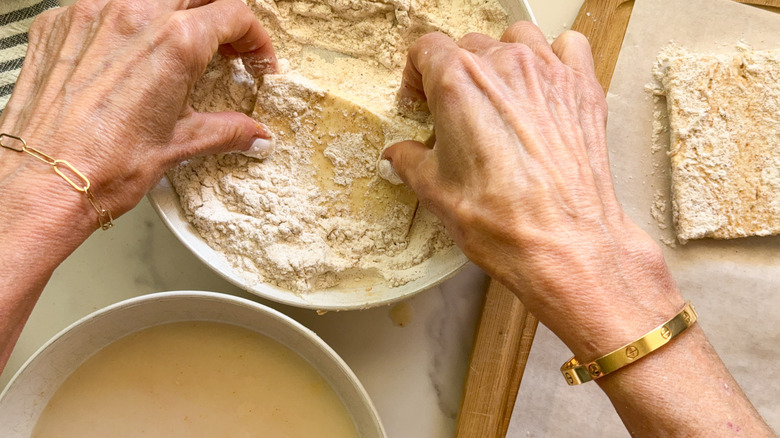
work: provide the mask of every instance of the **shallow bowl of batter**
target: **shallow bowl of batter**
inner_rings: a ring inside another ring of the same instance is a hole
[[[89,358],[128,335],[136,335],[144,329],[162,327],[166,324],[180,322],[221,323],[242,328],[263,336],[308,363],[330,387],[342,403],[357,435],[368,438],[384,438],[385,434],[376,410],[358,379],[340,357],[313,332],[290,318],[272,309],[251,301],[223,294],[208,292],[177,291],[146,295],[117,303],[86,316],[58,334],[33,355],[16,374],[0,396],[0,422],[3,426],[3,436],[10,438],[31,437],[44,409],[65,380]],[[125,436],[118,430],[114,436]]]

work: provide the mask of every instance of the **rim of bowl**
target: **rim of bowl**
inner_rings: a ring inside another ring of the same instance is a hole
[[[153,208],[166,226],[186,248],[213,271],[232,284],[259,297],[295,307],[326,311],[358,310],[387,305],[406,299],[430,288],[434,287],[452,277],[462,270],[470,262],[455,244],[445,252],[434,255],[432,259],[439,257],[449,257],[449,268],[437,274],[429,277],[425,275],[402,286],[392,287],[383,284],[375,286],[372,290],[379,286],[379,292],[340,291],[336,288],[306,293],[298,293],[266,283],[251,284],[234,269],[225,256],[212,248],[207,243],[186,219],[178,197],[165,175],[158,184],[151,190],[147,196]],[[348,299],[344,301],[333,299],[337,294],[341,294]],[[330,296],[331,300],[321,299]]]
[[[0,394],[0,405],[1,407],[7,395],[13,388],[18,380],[31,364],[37,361],[49,348],[74,330],[91,321],[120,310],[160,300],[169,299],[179,300],[184,299],[209,299],[221,301],[244,308],[248,307],[268,318],[275,321],[301,335],[315,346],[320,351],[336,366],[353,388],[367,414],[382,437],[387,436],[379,415],[370,397],[360,381],[348,364],[321,338],[313,331],[289,316],[279,311],[259,303],[243,298],[219,292],[186,290],[151,293],[131,298],[104,307],[83,316],[60,331],[48,340],[30,356],[14,374]],[[309,363],[318,373],[322,372],[296,349],[268,335],[248,327],[242,326],[247,329],[268,336],[293,351]],[[120,337],[97,349],[93,354],[121,338]],[[329,378],[321,374],[335,391]],[[136,331],[153,326],[139,327]],[[342,399],[342,394],[337,391],[338,396]],[[132,331],[122,336],[130,335]],[[353,416],[353,422],[357,420]]]

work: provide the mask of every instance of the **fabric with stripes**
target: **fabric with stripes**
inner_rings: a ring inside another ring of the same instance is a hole
[[[58,7],[57,0],[1,0],[0,5],[0,115],[5,107],[10,97],[19,74],[25,57],[28,41],[28,30],[35,17],[46,10]]]

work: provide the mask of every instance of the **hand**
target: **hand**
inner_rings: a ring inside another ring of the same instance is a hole
[[[22,137],[31,146],[57,159],[67,160],[90,180],[95,197],[116,216],[134,207],[169,167],[193,155],[245,150],[254,144],[270,150],[269,135],[264,126],[239,113],[204,114],[195,112],[186,102],[189,91],[221,44],[228,44],[241,55],[250,72],[259,74],[276,69],[276,58],[268,36],[248,7],[239,0],[82,0],[73,5],[49,11],[38,17],[30,29],[28,54],[13,94],[0,120],[0,131]],[[30,201],[19,211],[29,211],[42,202],[39,218],[54,219],[64,212],[73,215],[69,224],[89,224],[88,233],[97,227],[96,214],[84,197],[59,179],[49,167],[28,156],[1,149],[0,182],[4,197],[13,196]],[[15,214],[7,204],[3,214]]]
[[[243,59],[250,72],[259,74],[276,69],[276,60],[270,39],[247,6],[238,0],[82,0],[74,5],[45,12],[35,20],[29,33],[29,48],[17,84],[0,120],[0,132],[23,137],[28,145],[54,158],[67,161],[90,180],[93,196],[116,217],[133,207],[160,178],[166,169],[193,155],[263,147],[270,153],[269,132],[244,114],[235,113],[199,114],[187,105],[189,92],[220,45],[229,44]],[[28,155],[0,148],[0,291],[0,367],[1,371],[40,293],[54,269],[98,227],[98,215],[84,196],[68,185],[49,166]]]
[[[400,95],[402,100],[424,100],[434,118],[436,141],[432,150],[417,142],[404,142],[388,148],[385,153],[399,175],[416,191],[422,203],[439,217],[467,256],[517,293],[534,314],[564,340],[581,359],[592,359],[640,336],[679,311],[683,303],[656,244],[623,214],[612,187],[606,145],[607,102],[596,79],[589,44],[581,34],[566,31],[551,46],[536,26],[522,22],[511,26],[499,41],[480,34],[469,34],[457,43],[442,34],[425,35],[410,50]]]
[[[581,362],[593,360],[641,337],[675,315],[684,304],[657,245],[622,212],[611,183],[606,142],[606,102],[595,76],[589,44],[582,35],[567,31],[550,46],[539,29],[529,23],[515,23],[498,42],[483,35],[469,34],[457,43],[440,34],[423,36],[410,50],[400,96],[402,100],[425,100],[434,120],[436,141],[432,150],[417,142],[402,142],[384,151],[398,175],[414,189],[421,201],[441,219],[465,254],[516,293],[534,315],[561,338]],[[767,437],[775,436],[738,387],[708,341],[698,323],[670,343],[646,357],[597,380],[614,405],[632,436],[721,436],[738,434]]]

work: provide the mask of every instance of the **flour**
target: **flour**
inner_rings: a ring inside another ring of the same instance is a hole
[[[289,61],[289,69],[297,72],[327,89],[335,89],[350,99],[375,111],[390,113],[396,113],[395,96],[399,87],[408,49],[414,41],[424,34],[439,31],[458,39],[469,32],[480,32],[499,38],[507,26],[507,13],[496,0],[388,0],[380,1],[358,0],[318,0],[286,1],[260,0],[249,3],[272,37],[278,56]]]
[[[314,128],[305,116],[312,111],[311,99],[301,94],[301,87],[276,88],[277,96],[269,85],[253,80],[239,59],[216,56],[193,90],[190,103],[198,111],[242,111],[271,126],[281,118],[290,125],[291,133],[275,132],[276,151],[269,159],[259,160],[238,154],[217,155],[192,159],[169,172],[168,177],[179,196],[186,217],[213,249],[221,252],[250,283],[269,283],[300,293],[337,286],[372,285],[380,281],[395,287],[423,276],[432,255],[452,247],[453,242],[437,218],[417,203],[413,193],[405,185],[394,186],[377,176],[378,152],[373,146],[371,130],[363,126],[337,128],[321,152],[311,145]],[[469,32],[481,32],[498,38],[507,26],[507,14],[496,0],[456,0],[445,4],[430,0],[342,0],[286,1],[260,0],[248,3],[271,36],[280,62],[280,72],[300,75],[324,90],[331,90],[393,123],[383,125],[381,134],[386,144],[407,139],[426,140],[418,134],[430,128],[429,116],[404,119],[396,99],[408,48],[420,35],[437,30],[458,39]],[[376,195],[356,206],[353,194],[359,187]]]

